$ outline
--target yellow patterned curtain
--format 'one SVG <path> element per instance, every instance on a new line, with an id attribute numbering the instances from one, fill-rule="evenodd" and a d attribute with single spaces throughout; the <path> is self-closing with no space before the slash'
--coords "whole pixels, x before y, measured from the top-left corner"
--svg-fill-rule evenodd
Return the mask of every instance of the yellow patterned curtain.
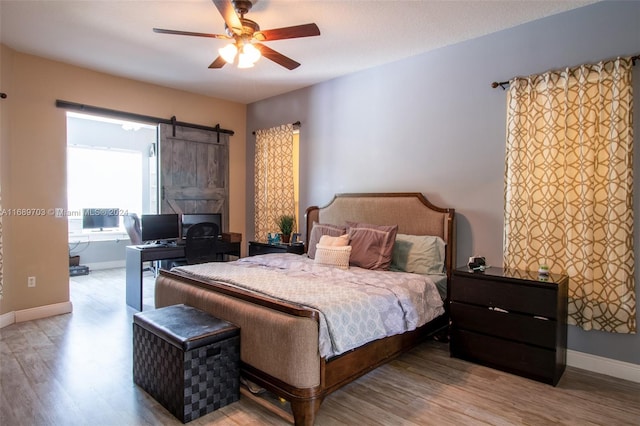
<path id="1" fill-rule="evenodd" d="M 569 323 L 583 328 L 623 333 L 636 333 L 636 310 L 634 272 L 632 184 L 633 180 L 632 150 L 633 146 L 632 115 L 632 66 L 630 57 L 522 78 L 517 78 L 510 82 L 508 104 L 505 191 L 504 267 L 536 271 L 541 263 L 548 264 L 552 272 L 570 275 L 569 296 Z"/>
<path id="2" fill-rule="evenodd" d="M 267 241 L 267 233 L 272 232 L 279 232 L 275 222 L 276 218 L 284 214 L 295 215 L 293 157 L 293 125 L 289 124 L 268 129 L 256 131 L 255 164 L 255 238 L 259 241 Z"/>

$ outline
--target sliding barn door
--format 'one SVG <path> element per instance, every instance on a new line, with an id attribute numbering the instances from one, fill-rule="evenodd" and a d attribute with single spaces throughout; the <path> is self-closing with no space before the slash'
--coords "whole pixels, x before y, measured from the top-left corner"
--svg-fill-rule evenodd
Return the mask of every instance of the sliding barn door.
<path id="1" fill-rule="evenodd" d="M 160 213 L 222 213 L 223 231 L 228 231 L 229 203 L 229 187 L 228 183 L 229 171 L 229 136 L 225 133 L 218 136 L 217 132 L 178 126 L 174 126 L 166 124 L 159 124 L 160 137 L 159 180 L 160 196 Z"/>

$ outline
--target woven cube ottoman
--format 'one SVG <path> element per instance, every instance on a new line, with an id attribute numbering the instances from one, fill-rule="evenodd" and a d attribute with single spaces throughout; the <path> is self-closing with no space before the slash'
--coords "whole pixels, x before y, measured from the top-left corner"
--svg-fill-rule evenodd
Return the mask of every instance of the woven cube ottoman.
<path id="1" fill-rule="evenodd" d="M 133 373 L 134 383 L 140 386 L 176 417 L 185 423 L 238 400 L 239 393 L 240 336 L 238 327 L 200 310 L 186 305 L 175 305 L 135 314 L 133 318 Z"/>

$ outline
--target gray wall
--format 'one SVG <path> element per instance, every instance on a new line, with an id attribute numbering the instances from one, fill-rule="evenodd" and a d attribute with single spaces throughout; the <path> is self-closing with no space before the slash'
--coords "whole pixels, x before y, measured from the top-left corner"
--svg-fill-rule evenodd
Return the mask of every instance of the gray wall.
<path id="1" fill-rule="evenodd" d="M 87 266 L 92 270 L 103 269 L 107 269 L 125 266 L 126 250 L 126 246 L 132 244 L 125 233 L 123 238 L 103 241 L 98 241 L 74 243 L 69 244 L 70 250 L 70 254 L 80 256 L 80 264 Z"/>
<path id="2" fill-rule="evenodd" d="M 457 215 L 457 263 L 462 266 L 470 255 L 483 254 L 491 265 L 502 265 L 503 199 L 506 105 L 506 93 L 490 87 L 491 82 L 614 57 L 640 54 L 640 2 L 603 2 L 557 15 L 483 37 L 347 76 L 249 105 L 247 113 L 247 135 L 255 130 L 300 120 L 300 207 L 326 204 L 335 193 L 413 191 L 422 192 L 436 205 L 455 208 Z M 569 349 L 640 364 L 640 336 L 614 334 L 569 327 Z M 247 143 L 247 227 L 249 240 L 253 229 L 253 143 Z M 640 63 L 634 69 L 636 153 L 640 136 L 640 67 Z M 640 214 L 636 214 L 635 246 L 640 248 Z M 635 186 L 640 189 L 640 159 L 635 160 Z M 634 199 L 635 211 L 640 211 L 640 196 Z M 640 289 L 640 268 L 636 269 L 636 283 Z"/>

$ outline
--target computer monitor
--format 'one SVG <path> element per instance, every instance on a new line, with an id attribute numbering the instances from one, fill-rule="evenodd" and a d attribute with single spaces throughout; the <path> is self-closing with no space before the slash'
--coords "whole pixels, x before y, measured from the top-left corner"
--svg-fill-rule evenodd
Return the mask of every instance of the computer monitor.
<path id="1" fill-rule="evenodd" d="M 143 242 L 167 241 L 179 239 L 180 237 L 180 223 L 178 214 L 143 214 L 141 217 L 141 238 Z"/>
<path id="2" fill-rule="evenodd" d="M 186 238 L 186 235 L 189 228 L 191 226 L 198 223 L 208 222 L 217 224 L 219 229 L 220 234 L 222 231 L 222 213 L 212 213 L 204 214 L 197 213 L 199 214 L 182 214 L 182 238 Z"/>
<path id="3" fill-rule="evenodd" d="M 88 229 L 102 231 L 106 229 L 115 229 L 119 228 L 120 217 L 119 216 L 120 208 L 83 208 L 82 225 L 83 230 Z"/>

